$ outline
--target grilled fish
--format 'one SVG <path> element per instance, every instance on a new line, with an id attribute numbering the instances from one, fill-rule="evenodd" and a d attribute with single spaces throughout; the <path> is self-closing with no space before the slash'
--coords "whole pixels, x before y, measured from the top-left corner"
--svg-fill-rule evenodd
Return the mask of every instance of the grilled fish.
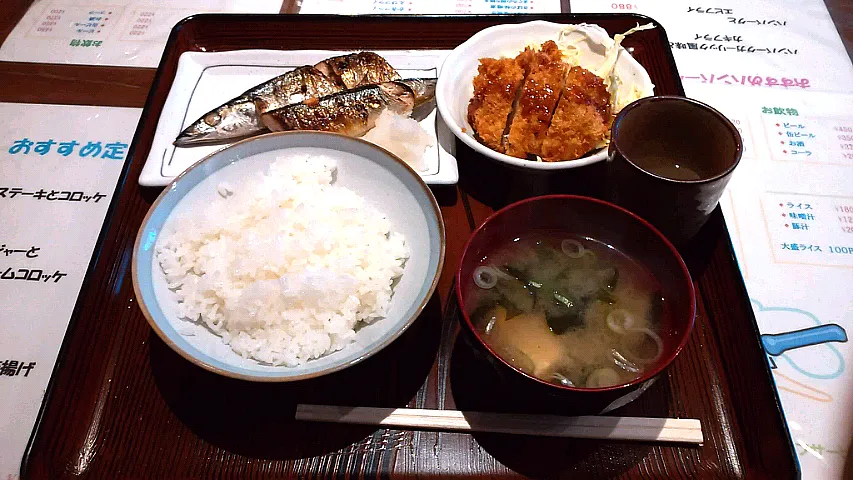
<path id="1" fill-rule="evenodd" d="M 303 66 L 276 77 L 247 91 L 204 115 L 184 130 L 174 142 L 176 146 L 188 146 L 216 142 L 238 138 L 260 133 L 265 130 L 258 113 L 265 111 L 300 102 L 308 98 L 328 95 L 342 90 L 342 87 L 328 78 L 318 70 L 310 66 Z"/>
<path id="2" fill-rule="evenodd" d="M 401 79 L 401 77 L 391 65 L 381 56 L 372 52 L 360 52 L 354 54 L 332 57 L 316 64 L 315 67 L 326 76 L 342 85 L 347 89 Z"/>
<path id="3" fill-rule="evenodd" d="M 174 142 L 175 146 L 182 147 L 223 142 L 262 133 L 267 130 L 259 117 L 263 113 L 312 98 L 319 98 L 354 87 L 400 79 L 399 74 L 380 56 L 371 52 L 361 52 L 353 54 L 329 58 L 313 66 L 304 66 L 276 77 L 245 92 L 239 96 L 208 112 L 185 129 Z"/>
<path id="4" fill-rule="evenodd" d="M 344 90 L 341 85 L 328 77 L 316 68 L 309 66 L 303 66 L 276 78 L 287 76 L 286 81 L 274 82 L 267 82 L 252 89 L 248 95 L 253 101 L 258 112 L 262 113 L 313 98 L 326 96 Z"/>
<path id="5" fill-rule="evenodd" d="M 315 100 L 309 100 L 302 103 L 285 107 L 262 114 L 262 121 L 266 127 L 273 131 L 294 130 L 316 130 L 340 133 L 352 136 L 361 136 L 373 127 L 378 116 L 386 109 L 401 115 L 409 115 L 415 107 L 427 102 L 434 97 L 435 80 L 412 79 L 379 83 L 348 90 Z"/>
<path id="6" fill-rule="evenodd" d="M 210 144 L 244 137 L 263 132 L 265 128 L 260 122 L 253 101 L 244 94 L 210 111 L 182 131 L 173 144 L 178 147 L 185 147 Z"/>

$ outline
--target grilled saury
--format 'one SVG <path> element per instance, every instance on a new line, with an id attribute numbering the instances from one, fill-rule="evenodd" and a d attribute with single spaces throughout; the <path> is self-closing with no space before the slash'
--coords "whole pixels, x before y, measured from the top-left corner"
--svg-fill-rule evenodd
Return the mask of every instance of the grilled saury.
<path id="1" fill-rule="evenodd" d="M 382 83 L 359 87 L 334 94 L 315 100 L 311 100 L 267 112 L 261 115 L 262 123 L 272 131 L 293 130 L 319 130 L 346 134 L 352 136 L 361 136 L 373 127 L 378 116 L 386 109 L 401 115 L 409 115 L 415 107 L 433 98 L 436 80 L 410 79 Z"/>
<path id="2" fill-rule="evenodd" d="M 208 112 L 180 133 L 174 144 L 180 147 L 206 144 L 232 140 L 265 132 L 266 128 L 260 118 L 263 113 L 308 100 L 327 96 L 351 88 L 399 79 L 399 74 L 380 56 L 371 52 L 360 52 L 352 54 L 334 57 L 324 60 L 313 66 L 303 66 L 276 77 L 245 92 L 239 96 Z"/>

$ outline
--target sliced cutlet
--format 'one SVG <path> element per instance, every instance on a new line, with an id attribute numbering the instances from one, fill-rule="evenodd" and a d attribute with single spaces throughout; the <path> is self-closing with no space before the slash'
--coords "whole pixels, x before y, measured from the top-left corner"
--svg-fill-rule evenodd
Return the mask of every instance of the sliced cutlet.
<path id="1" fill-rule="evenodd" d="M 514 60 L 509 58 L 496 59 L 482 58 L 478 70 L 478 75 L 473 79 L 474 94 L 469 104 L 468 111 L 469 121 L 480 141 L 496 151 L 503 152 L 502 139 L 517 92 L 524 78 L 524 73 Z"/>
<path id="2" fill-rule="evenodd" d="M 611 113 L 610 96 L 601 78 L 580 67 L 574 66 L 567 73 L 561 96 L 542 145 L 542 160 L 549 161 L 572 160 L 578 158 L 591 150 L 605 138 L 611 123 Z"/>
<path id="3" fill-rule="evenodd" d="M 538 50 L 527 47 L 516 57 L 515 61 L 522 69 L 526 76 L 540 66 L 550 62 L 562 60 L 562 54 L 555 42 L 549 40 L 542 44 Z"/>
<path id="4" fill-rule="evenodd" d="M 567 67 L 557 46 L 552 40 L 543 44 L 540 51 L 531 52 L 527 50 L 517 57 L 517 61 L 526 74 L 521 91 L 513 112 L 506 142 L 506 154 L 520 158 L 526 158 L 528 154 L 541 155 L 541 145 L 546 135 L 561 92 Z"/>

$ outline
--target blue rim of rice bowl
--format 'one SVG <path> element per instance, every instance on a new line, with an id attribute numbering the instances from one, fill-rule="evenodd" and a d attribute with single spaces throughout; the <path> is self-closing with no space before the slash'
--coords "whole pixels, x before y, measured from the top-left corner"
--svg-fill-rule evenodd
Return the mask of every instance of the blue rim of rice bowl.
<path id="1" fill-rule="evenodd" d="M 135 240 L 131 265 L 133 289 L 140 309 L 151 327 L 162 341 L 182 357 L 206 370 L 231 378 L 257 382 L 286 382 L 314 378 L 338 371 L 361 362 L 379 352 L 399 338 L 421 314 L 434 294 L 444 265 L 446 245 L 445 226 L 437 201 L 429 188 L 418 173 L 400 158 L 384 148 L 362 139 L 335 133 L 311 131 L 290 131 L 286 132 L 275 132 L 241 140 L 209 154 L 192 165 L 172 180 L 161 192 L 148 210 L 141 224 Z M 429 202 L 435 219 L 439 241 L 438 257 L 435 269 L 426 273 L 432 279 L 424 297 L 409 317 L 386 338 L 356 357 L 319 370 L 302 374 L 290 374 L 288 370 L 297 371 L 300 367 L 281 367 L 281 371 L 260 371 L 248 373 L 241 373 L 228 368 L 246 369 L 212 357 L 220 366 L 201 359 L 189 352 L 164 331 L 149 309 L 139 283 L 141 274 L 146 274 L 146 280 L 151 283 L 153 272 L 140 268 L 140 252 L 151 252 L 156 242 L 159 231 L 153 231 L 148 228 L 152 217 L 162 202 L 176 190 L 176 186 L 182 179 L 214 157 L 229 149 L 251 142 L 276 136 L 318 136 L 339 137 L 339 138 L 366 145 L 384 154 L 408 172 Z M 328 352 L 320 357 L 306 361 L 305 366 L 337 352 Z M 351 348 L 355 345 L 351 343 L 338 352 Z M 186 343 L 181 334 L 176 331 L 178 337 Z M 172 209 L 164 214 L 168 219 Z M 154 294 L 150 301 L 158 302 Z M 282 147 L 282 151 L 295 147 Z M 243 158 L 239 157 L 228 164 Z M 318 147 L 334 150 L 329 147 Z"/>

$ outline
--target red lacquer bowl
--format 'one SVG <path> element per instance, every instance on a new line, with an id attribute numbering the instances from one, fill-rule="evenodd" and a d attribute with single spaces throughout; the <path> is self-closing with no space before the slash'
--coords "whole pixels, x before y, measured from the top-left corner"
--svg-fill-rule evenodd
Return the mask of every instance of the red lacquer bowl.
<path id="1" fill-rule="evenodd" d="M 587 197 L 567 195 L 551 195 L 526 199 L 510 205 L 493 214 L 473 233 L 465 248 L 456 279 L 456 292 L 462 311 L 462 329 L 465 340 L 479 357 L 488 361 L 513 388 L 529 389 L 533 393 L 541 393 L 566 397 L 567 413 L 577 414 L 604 413 L 626 404 L 638 397 L 675 358 L 685 344 L 693 327 L 696 308 L 696 298 L 689 271 L 675 247 L 649 223 L 627 210 L 607 202 Z M 471 319 L 471 306 L 466 305 L 470 289 L 477 288 L 473 283 L 472 276 L 480 261 L 496 247 L 520 236 L 537 231 L 563 232 L 568 235 L 593 238 L 617 249 L 645 267 L 657 278 L 663 295 L 665 312 L 660 328 L 664 349 L 657 362 L 647 367 L 643 375 L 628 383 L 602 388 L 588 388 L 560 385 L 539 379 L 512 366 L 485 343 Z"/>

